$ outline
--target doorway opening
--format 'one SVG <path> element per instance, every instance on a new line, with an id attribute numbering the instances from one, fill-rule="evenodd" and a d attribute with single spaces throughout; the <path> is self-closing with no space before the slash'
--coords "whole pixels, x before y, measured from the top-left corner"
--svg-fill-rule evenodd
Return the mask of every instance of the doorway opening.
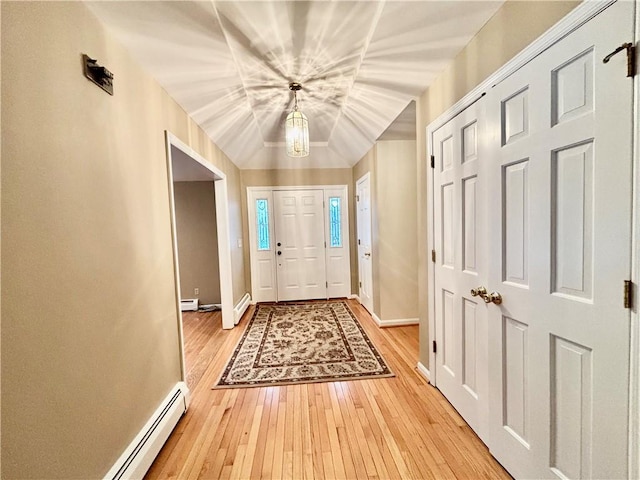
<path id="1" fill-rule="evenodd" d="M 181 308 L 182 299 L 202 299 L 203 303 L 212 304 L 221 307 L 222 329 L 234 328 L 231 258 L 229 231 L 227 183 L 226 175 L 208 162 L 191 148 L 169 132 L 166 132 L 166 142 L 171 225 L 174 261 L 174 273 L 176 289 L 176 312 L 179 330 L 183 377 L 186 377 L 184 353 L 184 339 Z M 187 225 L 189 219 L 199 219 L 200 225 Z M 198 263 L 204 262 L 204 270 Z M 187 209 L 190 217 L 185 219 Z M 182 212 L 180 221 L 177 217 Z"/>

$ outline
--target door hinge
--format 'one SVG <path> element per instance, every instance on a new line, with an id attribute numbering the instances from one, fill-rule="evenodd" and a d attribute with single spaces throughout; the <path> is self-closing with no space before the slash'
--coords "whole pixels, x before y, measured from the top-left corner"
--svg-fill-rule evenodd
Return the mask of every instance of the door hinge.
<path id="1" fill-rule="evenodd" d="M 359 287 L 362 288 L 362 282 L 360 280 L 359 284 Z"/>
<path id="2" fill-rule="evenodd" d="M 359 201 L 360 200 L 359 195 L 356 195 L 356 201 Z"/>
<path id="3" fill-rule="evenodd" d="M 633 285 L 632 281 L 628 280 L 624 280 L 624 291 L 623 295 L 624 299 L 623 298 L 624 304 L 624 308 L 631 309 L 633 308 Z"/>
<path id="4" fill-rule="evenodd" d="M 328 288 L 328 281 L 324 283 L 326 283 L 326 288 Z"/>
<path id="5" fill-rule="evenodd" d="M 437 251 L 433 250 L 431 252 L 431 258 L 433 263 L 437 262 L 436 261 L 436 252 Z"/>
<path id="6" fill-rule="evenodd" d="M 623 50 L 626 50 L 627 58 L 627 77 L 634 77 L 636 74 L 636 46 L 629 42 L 624 43 L 609 54 L 603 59 L 603 63 L 608 63 L 611 58 Z"/>
<path id="7" fill-rule="evenodd" d="M 358 240 L 358 245 L 362 244 L 361 243 L 361 241 L 359 238 Z"/>
<path id="8" fill-rule="evenodd" d="M 324 246 L 325 250 L 327 245 L 326 244 L 326 240 L 324 243 Z"/>
<path id="9" fill-rule="evenodd" d="M 431 168 L 435 168 L 435 157 L 436 156 L 432 155 L 430 157 L 430 162 Z"/>
<path id="10" fill-rule="evenodd" d="M 437 344 L 435 340 L 433 341 L 432 342 L 432 349 L 433 353 L 437 353 Z"/>

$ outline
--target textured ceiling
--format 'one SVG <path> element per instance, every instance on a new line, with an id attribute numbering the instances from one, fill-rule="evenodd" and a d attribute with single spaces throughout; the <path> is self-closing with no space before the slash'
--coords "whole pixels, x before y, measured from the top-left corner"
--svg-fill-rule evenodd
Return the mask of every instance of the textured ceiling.
<path id="1" fill-rule="evenodd" d="M 347 167 L 355 164 L 398 117 L 406 125 L 407 113 L 400 115 L 444 68 L 501 5 L 501 1 L 372 1 L 212 1 L 202 2 L 114 1 L 88 2 L 89 7 L 116 35 L 142 65 L 192 117 L 239 168 L 278 168 Z M 293 81 L 300 82 L 299 107 L 309 118 L 311 155 L 302 159 L 289 159 L 284 152 L 284 119 L 294 103 L 288 84 Z"/>

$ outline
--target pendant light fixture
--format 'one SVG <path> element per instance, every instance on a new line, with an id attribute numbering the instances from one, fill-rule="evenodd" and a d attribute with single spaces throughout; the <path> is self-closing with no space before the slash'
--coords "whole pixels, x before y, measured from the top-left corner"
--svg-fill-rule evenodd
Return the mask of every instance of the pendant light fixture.
<path id="1" fill-rule="evenodd" d="M 298 83 L 290 83 L 289 89 L 294 92 L 294 109 L 288 115 L 286 119 L 285 127 L 286 145 L 287 155 L 291 157 L 305 157 L 309 155 L 309 134 L 307 117 L 298 109 L 297 95 L 297 91 L 301 90 L 302 86 Z"/>

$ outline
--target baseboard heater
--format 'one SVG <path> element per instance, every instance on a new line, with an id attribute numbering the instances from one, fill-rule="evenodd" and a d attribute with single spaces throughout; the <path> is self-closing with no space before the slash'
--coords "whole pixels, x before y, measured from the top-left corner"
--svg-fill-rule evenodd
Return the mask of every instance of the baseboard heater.
<path id="1" fill-rule="evenodd" d="M 250 294 L 246 293 L 234 308 L 234 324 L 238 324 L 242 316 L 250 304 L 251 300 Z"/>
<path id="2" fill-rule="evenodd" d="M 199 303 L 198 299 L 181 299 L 180 303 L 180 307 L 181 311 L 197 311 L 198 309 L 198 303 Z"/>
<path id="3" fill-rule="evenodd" d="M 147 423 L 130 444 L 104 478 L 108 480 L 133 479 L 142 479 L 146 473 L 176 425 L 188 408 L 189 390 L 184 382 L 179 382 L 172 390 L 154 413 Z"/>

